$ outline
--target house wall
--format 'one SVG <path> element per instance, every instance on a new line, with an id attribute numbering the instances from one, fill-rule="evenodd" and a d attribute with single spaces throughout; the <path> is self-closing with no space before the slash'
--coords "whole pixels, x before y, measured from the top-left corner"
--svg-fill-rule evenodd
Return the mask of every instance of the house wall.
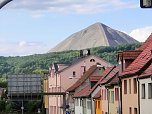
<path id="1" fill-rule="evenodd" d="M 95 102 L 96 107 L 95 105 L 95 109 L 96 108 L 95 114 L 102 114 L 102 103 L 101 99 L 96 99 Z"/>
<path id="2" fill-rule="evenodd" d="M 83 114 L 83 108 L 81 104 L 83 102 L 79 99 L 81 98 L 76 98 L 75 101 L 75 114 Z M 81 102 L 81 103 L 80 104 L 80 102 Z"/>
<path id="3" fill-rule="evenodd" d="M 50 108 L 49 107 L 49 100 L 47 95 L 44 95 L 44 104 L 46 109 Z M 44 92 L 48 92 L 48 80 L 44 80 L 43 83 L 44 88 L 43 86 L 44 89 L 43 90 Z"/>
<path id="4" fill-rule="evenodd" d="M 91 98 L 93 98 L 98 92 L 101 88 L 99 87 L 101 86 L 97 86 L 97 87 L 91 94 Z M 96 111 L 94 110 L 96 110 L 95 101 L 92 101 L 92 114 L 95 114 Z M 101 106 L 102 106 L 102 105 L 101 104 Z"/>
<path id="5" fill-rule="evenodd" d="M 102 98 L 101 96 L 102 102 L 102 112 L 105 112 L 103 114 L 106 112 L 108 113 L 108 103 L 107 94 L 107 90 L 103 84 L 101 87 L 101 94 Z"/>
<path id="6" fill-rule="evenodd" d="M 81 75 L 82 76 L 84 72 L 84 68 L 83 66 L 87 67 L 86 68 L 86 72 L 90 67 L 91 66 L 92 66 L 98 63 L 99 63 L 103 66 L 108 66 L 111 64 L 107 63 L 99 58 L 95 56 L 88 56 L 90 57 L 85 57 L 87 58 L 82 61 L 70 66 L 70 67 L 66 69 L 62 72 L 61 73 L 61 84 L 62 88 L 66 89 L 65 90 L 67 89 L 75 83 L 78 79 L 78 77 L 79 79 Z M 75 77 L 73 77 L 73 71 L 74 73 L 75 71 L 76 76 L 75 74 Z M 91 59 L 94 59 L 95 61 L 90 62 Z M 73 79 L 69 79 L 70 76 L 71 78 L 72 76 L 73 78 Z M 66 83 L 67 82 L 69 83 Z"/>
<path id="7" fill-rule="evenodd" d="M 130 109 L 132 113 L 132 114 L 136 114 L 134 112 L 136 107 L 137 109 L 137 114 L 139 114 L 138 107 L 138 82 L 136 81 L 137 82 L 136 86 L 137 86 L 136 90 L 137 88 L 137 93 L 134 93 L 134 81 L 133 83 L 134 78 L 138 78 L 135 76 L 134 77 L 128 78 L 126 78 L 122 79 L 122 114 L 130 114 Z M 124 80 L 128 81 L 127 82 L 127 94 L 124 94 Z M 129 85 L 129 80 L 132 80 L 130 81 L 131 83 L 131 87 L 129 86 L 130 84 Z M 131 92 L 130 94 L 130 89 L 128 88 L 131 88 Z"/>
<path id="8" fill-rule="evenodd" d="M 114 87 L 113 89 L 109 89 L 108 91 L 108 95 L 109 97 L 108 96 L 109 106 L 109 114 L 115 114 L 116 111 L 114 101 Z M 113 95 L 112 94 L 113 91 Z M 112 99 L 113 96 L 113 100 Z"/>
<path id="9" fill-rule="evenodd" d="M 138 80 L 140 81 L 140 114 L 151 114 L 152 112 L 152 107 L 151 109 L 152 103 L 152 98 L 148 98 L 148 92 L 151 92 L 149 91 L 148 90 L 148 83 L 152 83 L 151 78 L 145 78 L 147 79 L 142 79 Z M 142 95 L 142 84 L 145 84 L 145 97 L 143 100 Z"/>
<path id="10" fill-rule="evenodd" d="M 114 88 L 110 89 L 109 90 L 109 100 L 108 98 L 109 102 L 109 114 L 119 114 L 119 101 L 120 97 L 117 101 L 115 98 L 116 97 L 115 94 L 116 96 L 115 92 L 115 88 L 118 88 L 120 94 L 120 91 L 118 86 L 114 86 Z M 113 96 L 113 103 L 112 100 L 112 91 L 114 93 Z M 118 96 L 119 96 L 119 95 L 118 94 Z"/>
<path id="11" fill-rule="evenodd" d="M 108 66 L 112 65 L 108 63 L 103 60 L 102 59 L 95 56 L 89 56 L 85 58 L 81 61 L 72 65 L 65 69 L 62 72 L 56 73 L 53 71 L 55 70 L 51 70 L 50 75 L 48 78 L 49 82 L 49 92 L 56 92 L 54 91 L 62 92 L 66 91 L 69 87 L 73 85 L 80 77 L 81 76 L 83 75 L 84 71 L 84 65 L 86 68 L 85 70 L 87 71 L 90 67 L 91 66 L 96 64 L 99 63 L 103 66 Z M 52 113 L 55 114 L 61 114 L 63 111 L 64 110 L 58 107 L 62 106 L 63 102 L 62 103 L 62 98 L 58 96 L 49 96 L 49 111 L 53 109 L 53 110 L 56 109 L 56 113 Z M 73 72 L 75 72 L 75 75 L 74 78 L 73 76 Z M 91 61 L 89 60 L 93 59 L 96 61 Z M 62 67 L 60 68 L 59 66 L 59 69 L 62 69 Z M 68 78 L 71 77 L 72 77 L 72 79 Z"/>

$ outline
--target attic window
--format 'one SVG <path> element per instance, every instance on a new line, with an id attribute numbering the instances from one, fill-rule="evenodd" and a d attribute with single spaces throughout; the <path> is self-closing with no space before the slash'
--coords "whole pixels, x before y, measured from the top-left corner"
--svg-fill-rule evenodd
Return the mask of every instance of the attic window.
<path id="1" fill-rule="evenodd" d="M 76 75 L 76 72 L 74 70 L 73 72 L 73 77 L 77 76 Z"/>
<path id="2" fill-rule="evenodd" d="M 95 59 L 90 59 L 90 62 L 95 62 Z"/>

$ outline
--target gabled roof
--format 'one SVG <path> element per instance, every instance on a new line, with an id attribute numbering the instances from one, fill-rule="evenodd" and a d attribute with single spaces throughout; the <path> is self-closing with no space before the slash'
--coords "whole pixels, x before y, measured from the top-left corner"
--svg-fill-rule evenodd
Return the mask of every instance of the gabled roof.
<path id="1" fill-rule="evenodd" d="M 91 82 L 98 82 L 100 80 L 101 76 L 90 76 L 89 79 Z"/>
<path id="2" fill-rule="evenodd" d="M 118 75 L 119 70 L 119 66 L 116 67 L 107 75 L 108 76 L 104 78 L 99 84 L 103 85 L 110 82 L 116 75 L 117 73 Z"/>
<path id="3" fill-rule="evenodd" d="M 74 97 L 85 97 L 89 96 L 89 92 L 91 87 L 89 85 L 85 87 L 79 91 L 74 93 Z"/>
<path id="4" fill-rule="evenodd" d="M 90 67 L 82 77 L 81 75 L 81 78 L 77 80 L 75 84 L 74 84 L 69 88 L 66 90 L 70 92 L 73 91 L 78 87 L 86 80 L 87 80 L 89 76 L 91 76 L 92 73 L 97 69 L 97 65 L 94 65 Z"/>
<path id="5" fill-rule="evenodd" d="M 147 39 L 142 45 L 142 46 L 139 47 L 138 50 L 145 50 L 147 47 L 148 46 L 152 44 L 152 33 Z"/>
<path id="6" fill-rule="evenodd" d="M 88 97 L 95 89 L 105 77 L 109 75 L 109 74 L 115 67 L 116 66 L 112 67 L 108 67 L 107 69 L 104 69 L 106 70 L 102 72 L 100 80 L 97 82 L 93 88 L 90 87 L 89 89 L 85 89 L 85 92 L 88 93 L 84 95 L 87 95 L 84 97 Z M 81 93 L 81 92 L 80 91 L 80 93 Z"/>
<path id="7" fill-rule="evenodd" d="M 80 58 L 76 59 L 78 60 L 73 61 L 71 65 L 68 65 L 70 66 L 64 69 L 59 71 L 60 72 L 64 72 L 62 71 L 66 70 L 72 66 L 81 62 L 82 61 L 83 61 L 88 58 L 91 57 L 95 57 L 106 63 L 110 66 L 114 66 L 112 64 L 99 57 L 95 55 L 87 55 L 89 56 L 84 56 Z"/>
<path id="8" fill-rule="evenodd" d="M 55 72 L 57 72 L 64 69 L 70 65 L 71 64 L 66 64 L 58 63 L 54 63 L 50 66 L 52 67 L 50 68 L 55 70 Z"/>
<path id="9" fill-rule="evenodd" d="M 108 74 L 116 67 L 114 66 L 112 67 L 108 67 L 105 69 L 106 70 L 102 72 L 100 80 L 93 86 L 93 89 L 92 87 L 90 93 L 94 91 L 99 84 L 100 84 L 103 79 L 104 81 L 104 78 L 108 76 Z"/>
<path id="10" fill-rule="evenodd" d="M 95 99 L 99 99 L 101 96 L 101 88 L 95 95 L 93 98 Z"/>
<path id="11" fill-rule="evenodd" d="M 132 59 L 133 59 L 133 60 L 137 58 L 142 51 L 140 50 L 130 50 L 128 51 L 119 52 L 118 54 L 118 58 L 122 59 L 120 60 L 125 59 L 130 59 L 128 60 Z"/>
<path id="12" fill-rule="evenodd" d="M 152 76 L 152 64 L 138 77 L 140 78 L 144 78 Z"/>
<path id="13" fill-rule="evenodd" d="M 152 59 L 152 50 L 151 52 L 152 48 L 151 44 L 148 46 L 147 47 L 133 62 L 124 70 L 125 71 L 121 73 L 120 76 L 121 77 L 128 75 L 133 75 L 138 73 L 142 73 L 142 71 L 147 67 L 145 66 L 149 65 Z"/>

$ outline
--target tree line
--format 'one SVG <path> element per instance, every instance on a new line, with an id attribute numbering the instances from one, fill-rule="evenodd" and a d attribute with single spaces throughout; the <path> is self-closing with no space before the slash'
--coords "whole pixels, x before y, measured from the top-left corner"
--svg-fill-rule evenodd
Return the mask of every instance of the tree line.
<path id="1" fill-rule="evenodd" d="M 62 52 L 55 52 L 42 54 L 38 54 L 26 56 L 7 57 L 0 56 L 0 76 L 3 77 L 10 74 L 28 74 L 39 73 L 47 72 L 49 68 L 49 66 L 53 63 L 69 63 L 69 64 L 75 59 L 79 58 L 80 54 L 79 51 L 66 51 Z M 93 54 L 103 58 L 105 60 L 111 62 L 109 63 L 117 64 L 117 56 L 118 52 L 126 50 L 133 50 L 140 46 L 141 44 L 137 43 L 139 44 L 131 44 L 121 45 L 113 47 L 98 47 L 90 49 L 91 54 Z"/>

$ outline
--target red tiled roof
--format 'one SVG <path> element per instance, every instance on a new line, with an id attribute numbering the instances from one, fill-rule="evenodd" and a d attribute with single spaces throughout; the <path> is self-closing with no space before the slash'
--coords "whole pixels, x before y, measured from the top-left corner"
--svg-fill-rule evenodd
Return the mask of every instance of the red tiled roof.
<path id="1" fill-rule="evenodd" d="M 92 98 L 97 99 L 101 97 L 101 90 L 100 90 L 95 94 L 96 95 Z"/>
<path id="2" fill-rule="evenodd" d="M 100 80 L 102 76 L 91 76 L 89 77 L 90 81 L 96 81 L 96 82 Z"/>
<path id="3" fill-rule="evenodd" d="M 79 91 L 74 93 L 74 97 L 85 97 L 89 96 L 89 93 L 90 89 L 91 89 L 89 85 L 85 87 Z"/>
<path id="4" fill-rule="evenodd" d="M 139 77 L 139 78 L 143 78 L 149 76 L 151 76 L 152 74 L 152 63 Z"/>
<path id="5" fill-rule="evenodd" d="M 102 72 L 100 80 L 93 86 L 93 89 L 92 87 L 88 94 L 90 95 L 96 88 L 101 82 L 103 79 L 104 81 L 104 78 L 108 76 L 111 71 L 116 67 L 114 65 L 113 67 L 109 67 L 105 69 L 106 70 Z"/>
<path id="6" fill-rule="evenodd" d="M 95 65 L 94 65 L 90 67 L 82 77 L 81 75 L 81 78 L 77 80 L 78 81 L 69 88 L 66 90 L 70 92 L 73 91 L 78 87 L 86 80 L 87 80 L 90 75 L 96 70 L 97 66 Z"/>
<path id="7" fill-rule="evenodd" d="M 110 71 L 113 70 L 114 67 L 108 67 L 102 72 L 100 80 L 97 82 L 93 88 L 90 88 L 90 86 L 88 87 L 83 88 L 81 91 L 73 93 L 75 94 L 75 97 L 81 97 L 84 96 L 82 97 L 86 96 L 85 97 L 89 96 L 92 92 L 98 85 L 101 80 L 106 76 L 110 73 L 108 72 L 112 72 Z M 72 87 L 71 86 L 71 88 L 72 88 Z M 70 90 L 70 89 L 69 88 L 69 90 Z M 81 96 L 81 94 L 82 94 L 82 95 Z"/>
<path id="8" fill-rule="evenodd" d="M 116 77 L 111 80 L 108 84 L 113 85 L 114 84 L 118 84 L 119 80 L 118 75 Z"/>
<path id="9" fill-rule="evenodd" d="M 125 59 L 136 59 L 142 51 L 140 50 L 130 50 L 132 51 L 127 51 L 119 52 L 118 57 L 119 58 L 122 60 L 122 58 Z"/>
<path id="10" fill-rule="evenodd" d="M 152 33 L 147 39 L 142 45 L 142 46 L 139 47 L 138 50 L 143 50 L 147 48 L 147 46 L 151 45 L 152 43 Z"/>
<path id="11" fill-rule="evenodd" d="M 121 77 L 126 76 L 124 75 L 139 73 L 137 72 L 142 71 L 140 70 L 145 68 L 143 67 L 148 64 L 146 63 L 149 63 L 152 59 L 152 52 L 151 54 L 152 46 L 151 45 L 147 46 L 147 48 L 132 62 L 125 70 L 125 71 L 120 74 Z"/>
<path id="12" fill-rule="evenodd" d="M 118 74 L 119 68 L 118 66 L 114 68 L 107 76 L 108 77 L 106 77 L 99 83 L 101 84 L 105 84 L 106 83 L 115 76 L 116 76 L 117 72 Z"/>

